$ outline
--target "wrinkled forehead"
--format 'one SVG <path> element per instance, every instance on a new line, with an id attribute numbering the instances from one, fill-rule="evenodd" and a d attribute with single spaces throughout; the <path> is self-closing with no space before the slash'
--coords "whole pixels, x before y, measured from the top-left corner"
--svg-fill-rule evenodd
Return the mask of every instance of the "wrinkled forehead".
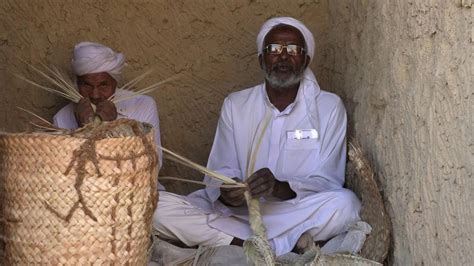
<path id="1" fill-rule="evenodd" d="M 302 45 L 305 47 L 307 46 L 306 43 L 304 36 L 296 27 L 286 24 L 279 24 L 275 26 L 265 35 L 264 41 L 264 45 L 266 45 L 276 41 L 279 41 L 280 36 L 291 36 L 300 43 L 294 43 L 297 44 Z"/>

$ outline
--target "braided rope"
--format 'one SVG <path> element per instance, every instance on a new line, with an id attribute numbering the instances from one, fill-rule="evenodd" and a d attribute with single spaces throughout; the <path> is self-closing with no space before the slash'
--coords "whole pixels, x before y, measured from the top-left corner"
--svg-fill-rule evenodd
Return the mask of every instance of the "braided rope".
<path id="1" fill-rule="evenodd" d="M 270 266 L 275 264 L 275 257 L 267 238 L 266 229 L 261 216 L 259 199 L 253 199 L 251 196 L 249 191 L 245 191 L 245 197 L 249 212 L 249 218 L 250 226 L 254 235 L 245 241 L 243 246 L 248 262 L 257 265 L 266 265 Z M 257 133 L 256 131 L 257 142 L 250 152 L 249 157 L 249 164 L 247 170 L 247 176 L 249 176 L 255 171 L 256 155 L 257 155 L 265 132 L 269 124 L 271 117 L 271 112 L 267 111 Z"/>

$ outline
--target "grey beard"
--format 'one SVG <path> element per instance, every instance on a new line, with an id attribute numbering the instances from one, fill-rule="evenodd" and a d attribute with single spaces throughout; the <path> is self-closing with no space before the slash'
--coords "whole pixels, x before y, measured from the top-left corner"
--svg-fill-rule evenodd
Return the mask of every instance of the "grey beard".
<path id="1" fill-rule="evenodd" d="M 300 71 L 298 72 L 294 71 L 290 76 L 290 77 L 283 79 L 278 78 L 274 73 L 273 71 L 268 71 L 266 64 L 263 64 L 263 69 L 265 76 L 266 82 L 268 82 L 272 87 L 273 88 L 279 90 L 283 90 L 289 87 L 297 84 L 303 79 L 303 75 L 304 71 Z"/>

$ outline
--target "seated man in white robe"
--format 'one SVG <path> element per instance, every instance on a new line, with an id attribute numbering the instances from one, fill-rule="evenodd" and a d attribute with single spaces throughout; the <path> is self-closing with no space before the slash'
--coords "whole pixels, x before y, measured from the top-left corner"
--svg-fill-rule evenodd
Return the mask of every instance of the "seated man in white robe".
<path id="1" fill-rule="evenodd" d="M 230 94 L 224 102 L 208 163 L 209 168 L 246 183 L 253 197 L 259 198 L 262 217 L 267 230 L 268 239 L 277 256 L 293 250 L 298 240 L 303 234 L 311 236 L 314 241 L 324 241 L 346 231 L 351 224 L 359 221 L 360 202 L 353 192 L 343 188 L 346 162 L 346 113 L 342 102 L 338 96 L 320 89 L 315 77 L 309 66 L 314 57 L 314 36 L 301 22 L 292 18 L 283 17 L 270 19 L 263 25 L 257 38 L 258 58 L 266 80 L 257 86 Z M 240 244 L 252 234 L 248 220 L 248 213 L 244 197 L 245 188 L 218 188 L 219 183 L 205 176 L 208 186 L 185 197 L 165 192 L 161 193 L 157 211 L 154 216 L 154 227 L 163 238 L 178 240 L 188 246 Z"/>
<path id="2" fill-rule="evenodd" d="M 115 52 L 110 48 L 101 44 L 89 42 L 82 42 L 75 45 L 72 63 L 72 70 L 76 77 L 78 91 L 83 97 L 79 103 L 71 103 L 60 109 L 54 117 L 54 125 L 60 128 L 74 129 L 81 127 L 87 123 L 92 121 L 95 115 L 99 116 L 103 121 L 111 121 L 121 118 L 126 118 L 148 123 L 152 125 L 155 131 L 155 140 L 157 145 L 161 146 L 160 136 L 159 119 L 156 105 L 154 100 L 148 96 L 140 95 L 120 102 L 116 105 L 108 99 L 113 96 L 120 97 L 132 94 L 128 91 L 117 89 L 117 85 L 120 80 L 121 73 L 125 63 L 125 56 L 121 53 Z M 91 104 L 96 105 L 96 110 L 94 111 Z M 162 156 L 159 156 L 161 166 Z M 163 186 L 159 185 L 162 190 Z"/>

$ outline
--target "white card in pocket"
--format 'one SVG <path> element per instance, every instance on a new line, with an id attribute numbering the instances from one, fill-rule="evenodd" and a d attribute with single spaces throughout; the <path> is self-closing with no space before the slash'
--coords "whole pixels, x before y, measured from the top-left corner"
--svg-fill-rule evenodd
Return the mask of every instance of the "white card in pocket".
<path id="1" fill-rule="evenodd" d="M 296 129 L 298 130 L 287 131 L 287 139 L 294 139 L 298 140 L 307 139 L 318 139 L 319 135 L 317 130 L 315 129 Z"/>

